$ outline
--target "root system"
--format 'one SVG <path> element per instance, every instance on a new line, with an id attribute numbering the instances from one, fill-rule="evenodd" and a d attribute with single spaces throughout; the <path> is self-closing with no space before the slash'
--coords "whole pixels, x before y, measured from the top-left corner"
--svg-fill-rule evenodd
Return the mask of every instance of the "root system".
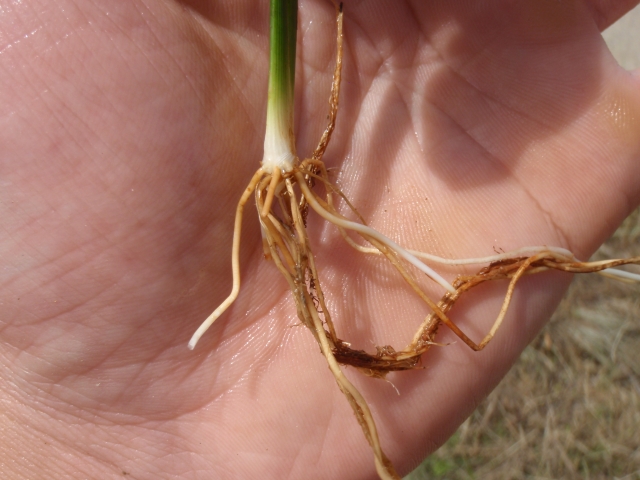
<path id="1" fill-rule="evenodd" d="M 194 335 L 190 343 L 191 349 L 204 332 L 236 298 L 240 287 L 239 258 L 240 232 L 244 207 L 253 193 L 261 225 L 265 257 L 273 261 L 288 283 L 294 299 L 300 321 L 309 329 L 316 340 L 340 389 L 348 400 L 374 454 L 377 472 L 382 479 L 400 479 L 382 449 L 374 420 L 365 399 L 343 373 L 342 366 L 351 366 L 368 376 L 383 378 L 390 372 L 420 368 L 422 356 L 436 343 L 436 335 L 440 326 L 445 325 L 473 350 L 479 351 L 488 345 L 503 321 L 517 283 L 523 276 L 550 270 L 560 270 L 573 273 L 600 272 L 622 264 L 640 263 L 640 257 L 591 263 L 578 262 L 570 252 L 559 248 L 533 247 L 494 256 L 475 274 L 458 276 L 451 285 L 419 258 L 450 264 L 480 263 L 486 259 L 446 260 L 404 249 L 390 239 L 369 227 L 336 186 L 330 183 L 322 158 L 331 138 L 338 109 L 342 61 L 342 10 L 337 13 L 337 58 L 329 103 L 329 121 L 317 147 L 310 158 L 298 162 L 291 172 L 277 170 L 270 174 L 258 169 L 243 194 L 237 208 L 232 258 L 234 283 L 231 294 L 202 325 Z M 360 252 L 384 255 L 410 287 L 425 303 L 432 313 L 424 320 L 410 342 L 400 351 L 389 345 L 377 346 L 375 353 L 352 349 L 349 343 L 339 337 L 326 304 L 320 278 L 306 229 L 310 209 L 336 226 L 349 244 Z M 449 317 L 450 312 L 461 296 L 478 285 L 495 280 L 508 280 L 508 286 L 502 306 L 491 329 L 479 343 L 475 343 Z M 445 294 L 437 301 L 432 300 L 419 285 L 413 272 L 415 267 L 445 288 Z M 360 222 L 351 221 L 335 209 L 335 194 L 343 198 Z M 349 236 L 354 232 L 371 246 L 362 246 Z M 325 191 L 321 197 L 316 190 Z"/>

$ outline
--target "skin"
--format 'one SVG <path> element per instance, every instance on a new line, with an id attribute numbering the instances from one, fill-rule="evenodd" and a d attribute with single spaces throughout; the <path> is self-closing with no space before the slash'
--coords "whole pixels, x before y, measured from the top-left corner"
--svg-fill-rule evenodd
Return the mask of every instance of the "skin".
<path id="1" fill-rule="evenodd" d="M 287 287 L 272 264 L 263 260 L 256 214 L 249 208 L 244 223 L 242 254 L 243 289 L 237 302 L 207 333 L 193 352 L 185 348 L 190 335 L 232 288 L 229 257 L 235 204 L 261 158 L 266 106 L 268 29 L 268 2 L 137 0 L 1 2 L 0 13 L 0 260 L 0 432 L 0 469 L 6 478 L 266 479 L 375 478 L 372 456 L 350 409 L 337 388 L 310 333 L 299 326 Z M 633 6 L 635 1 L 397 2 L 346 1 L 343 88 L 336 132 L 325 157 L 336 181 L 372 225 L 408 247 L 452 257 L 484 255 L 528 245 L 558 244 L 585 260 L 640 201 L 640 82 L 614 62 L 599 33 Z M 385 451 L 403 475 L 441 444 L 492 389 L 553 312 L 571 277 L 553 272 L 522 281 L 502 330 L 483 352 L 474 353 L 443 328 L 438 340 L 450 346 L 433 348 L 423 359 L 425 369 L 388 376 L 401 395 L 388 383 L 346 371 L 371 404 Z M 315 215 L 310 215 L 309 228 L 326 294 L 341 337 L 372 352 L 374 344 L 405 345 L 427 312 L 383 261 L 358 255 Z M 324 127 L 334 54 L 334 9 L 330 2 L 302 0 L 300 10 L 296 119 L 298 155 L 310 154 Z M 495 285 L 472 295 L 452 313 L 455 320 L 477 342 L 491 326 L 506 285 Z M 461 270 L 443 270 L 450 279 Z"/>

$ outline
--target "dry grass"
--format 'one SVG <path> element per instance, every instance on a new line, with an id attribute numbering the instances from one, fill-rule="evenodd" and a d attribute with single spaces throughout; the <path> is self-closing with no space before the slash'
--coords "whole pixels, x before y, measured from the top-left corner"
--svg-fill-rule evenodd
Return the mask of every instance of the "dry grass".
<path id="1" fill-rule="evenodd" d="M 447 443 L 404 480 L 443 479 L 640 479 L 640 298 L 638 285 L 625 284 L 595 275 L 578 275 L 553 318 L 501 383 Z M 638 208 L 596 254 L 593 259 L 616 258 L 640 255 L 640 209 Z"/>

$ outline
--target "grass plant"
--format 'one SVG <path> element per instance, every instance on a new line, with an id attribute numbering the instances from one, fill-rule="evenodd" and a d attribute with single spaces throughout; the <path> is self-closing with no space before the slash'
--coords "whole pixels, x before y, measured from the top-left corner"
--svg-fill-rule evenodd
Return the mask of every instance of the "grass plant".
<path id="1" fill-rule="evenodd" d="M 335 127 L 339 100 L 342 66 L 342 7 L 337 7 L 337 53 L 329 104 L 328 124 L 315 149 L 309 157 L 301 159 L 296 154 L 293 119 L 297 0 L 271 0 L 271 49 L 265 149 L 261 167 L 255 173 L 241 196 L 236 211 L 232 257 L 233 285 L 231 293 L 195 332 L 188 345 L 192 349 L 209 327 L 237 298 L 241 286 L 239 258 L 242 219 L 246 203 L 254 196 L 260 220 L 265 257 L 272 260 L 289 284 L 300 320 L 311 332 L 317 342 L 340 389 L 347 399 L 372 449 L 377 473 L 383 480 L 400 478 L 383 451 L 377 428 L 366 400 L 342 372 L 343 366 L 353 366 L 366 375 L 382 379 L 390 372 L 419 368 L 422 356 L 436 343 L 439 326 L 446 325 L 472 350 L 481 351 L 491 340 L 502 324 L 518 281 L 524 276 L 553 269 L 573 273 L 601 272 L 611 276 L 635 278 L 633 274 L 619 273 L 611 268 L 624 264 L 640 262 L 640 257 L 627 259 L 580 262 L 566 249 L 546 246 L 533 246 L 482 258 L 447 259 L 405 248 L 387 236 L 371 228 L 336 186 L 331 183 L 323 158 Z M 322 290 L 320 277 L 306 229 L 311 210 L 336 227 L 355 252 L 383 256 L 391 263 L 407 285 L 432 310 L 405 347 L 398 349 L 390 345 L 377 346 L 375 353 L 352 349 L 349 342 L 340 338 L 333 322 Z M 448 315 L 460 298 L 477 285 L 505 279 L 508 285 L 502 306 L 490 331 L 478 342 L 468 337 Z M 481 264 L 476 273 L 458 276 L 452 283 L 439 274 L 434 265 L 465 265 Z M 431 298 L 418 280 L 423 273 L 443 290 L 440 300 Z M 350 208 L 348 212 L 337 211 L 337 197 L 341 197 Z"/>

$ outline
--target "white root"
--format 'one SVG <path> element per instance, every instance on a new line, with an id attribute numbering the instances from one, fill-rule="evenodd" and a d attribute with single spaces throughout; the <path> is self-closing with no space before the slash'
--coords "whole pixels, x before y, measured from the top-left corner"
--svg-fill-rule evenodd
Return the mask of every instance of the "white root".
<path id="1" fill-rule="evenodd" d="M 311 207 L 322 217 L 326 220 L 342 228 L 355 231 L 360 234 L 374 238 L 395 252 L 424 273 L 430 278 L 440 285 L 449 292 L 454 293 L 455 289 L 451 284 L 435 271 L 399 245 L 395 242 L 384 235 L 368 226 L 339 217 L 323 208 L 312 193 L 304 180 L 303 174 L 299 172 L 295 172 L 296 179 L 305 198 Z"/>

